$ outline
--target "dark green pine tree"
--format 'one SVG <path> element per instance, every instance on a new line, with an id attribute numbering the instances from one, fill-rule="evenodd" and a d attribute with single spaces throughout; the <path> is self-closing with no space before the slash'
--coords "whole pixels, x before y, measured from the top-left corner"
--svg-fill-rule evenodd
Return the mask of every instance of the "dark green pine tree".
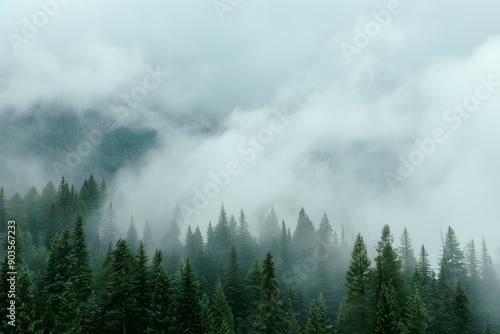
<path id="1" fill-rule="evenodd" d="M 309 315 L 308 320 L 306 324 L 305 330 L 305 334 L 324 334 L 331 333 L 332 326 L 330 325 L 328 317 L 327 318 L 326 307 L 322 296 L 320 293 L 319 300 L 313 299 L 309 311 Z"/>
<path id="2" fill-rule="evenodd" d="M 71 197 L 69 185 L 65 180 L 63 176 L 59 185 L 58 192 L 57 197 L 58 195 L 57 203 L 58 211 L 59 226 L 69 226 L 71 223 Z"/>
<path id="3" fill-rule="evenodd" d="M 38 245 L 43 244 L 43 240 L 39 240 L 41 229 L 42 231 L 42 208 L 40 205 L 40 195 L 36 187 L 32 186 L 27 193 L 23 199 L 26 210 L 26 221 L 23 227 L 26 231 L 31 233 L 34 238 L 34 244 L 38 246 Z"/>
<path id="4" fill-rule="evenodd" d="M 229 304 L 234 314 L 234 319 L 242 318 L 246 313 L 248 307 L 246 303 L 244 292 L 244 288 L 241 279 L 241 272 L 238 260 L 238 255 L 235 247 L 233 246 L 231 249 L 228 262 L 225 268 L 223 278 L 223 287 L 226 292 L 226 296 Z"/>
<path id="5" fill-rule="evenodd" d="M 62 299 L 66 283 L 73 280 L 74 266 L 75 266 L 73 253 L 70 241 L 70 232 L 66 226 L 58 237 L 54 238 L 50 252 L 46 270 L 45 283 L 45 293 L 47 305 L 44 321 L 45 327 L 52 328 L 54 325 L 54 319 L 58 316 L 61 311 Z"/>
<path id="6" fill-rule="evenodd" d="M 393 246 L 393 238 L 389 226 L 385 225 L 383 228 L 381 238 L 377 246 L 377 255 L 375 259 L 376 265 L 377 287 L 377 292 L 380 298 L 383 285 L 391 285 L 397 295 L 395 299 L 396 305 L 395 310 L 399 310 L 402 316 L 403 308 L 406 304 L 406 299 L 405 282 L 401 272 L 401 262 Z"/>
<path id="7" fill-rule="evenodd" d="M 288 235 L 287 231 L 287 227 L 283 219 L 282 222 L 279 247 L 280 255 L 280 268 L 282 273 L 291 269 L 293 257 L 292 250 L 292 238 Z"/>
<path id="8" fill-rule="evenodd" d="M 132 214 L 130 225 L 128 231 L 127 230 L 126 240 L 132 252 L 135 254 L 138 249 L 139 245 L 139 239 L 137 230 L 135 224 L 133 215 Z"/>
<path id="9" fill-rule="evenodd" d="M 426 308 L 421 299 L 420 294 L 417 288 L 415 286 L 413 295 L 410 299 L 407 307 L 406 326 L 409 334 L 425 334 L 428 326 L 427 315 Z"/>
<path id="10" fill-rule="evenodd" d="M 41 321 L 38 315 L 36 304 L 37 298 L 36 288 L 31 277 L 32 276 L 27 266 L 22 262 L 20 263 L 16 263 L 16 269 L 18 274 L 16 278 L 16 333 L 38 333 L 41 329 Z M 3 322 L 7 322 L 9 318 L 6 318 Z"/>
<path id="11" fill-rule="evenodd" d="M 397 250 L 397 252 L 401 261 L 402 273 L 405 280 L 408 283 L 414 271 L 414 269 L 417 263 L 414 253 L 412 242 L 408 231 L 405 226 L 403 232 L 400 238 L 400 245 Z"/>
<path id="12" fill-rule="evenodd" d="M 229 249 L 232 244 L 232 241 L 229 228 L 227 215 L 223 205 L 222 204 L 221 208 L 218 222 L 214 230 L 214 255 L 217 263 L 221 265 L 223 264 L 227 253 Z"/>
<path id="13" fill-rule="evenodd" d="M 449 322 L 447 328 L 447 333 L 452 334 L 470 334 L 474 333 L 474 318 L 468 307 L 469 300 L 462 287 L 460 281 L 458 281 L 455 287 L 454 293 L 451 299 L 451 306 Z"/>
<path id="14" fill-rule="evenodd" d="M 218 280 L 216 287 L 212 305 L 212 324 L 217 333 L 224 334 L 229 333 L 234 333 L 234 319 L 231 307 L 227 299 L 223 289 L 222 283 Z"/>
<path id="15" fill-rule="evenodd" d="M 241 209 L 239 217 L 237 230 L 236 235 L 236 240 L 235 244 L 237 248 L 240 260 L 241 265 L 244 270 L 248 270 L 255 256 L 256 256 L 257 242 L 255 237 L 251 235 L 244 211 Z"/>
<path id="16" fill-rule="evenodd" d="M 465 279 L 466 275 L 464 263 L 464 257 L 463 253 L 460 248 L 460 244 L 454 230 L 450 227 L 449 227 L 445 236 L 445 238 L 442 252 L 442 256 L 440 260 L 440 266 L 442 266 L 444 270 L 445 275 L 447 279 L 447 284 L 451 287 L 455 286 L 455 285 L 458 280 L 462 281 Z"/>
<path id="17" fill-rule="evenodd" d="M 121 239 L 117 242 L 113 255 L 106 292 L 106 303 L 103 307 L 104 315 L 104 330 L 108 333 L 141 333 L 138 325 L 140 324 L 140 310 L 137 305 L 137 298 L 134 281 L 134 269 L 135 265 L 133 256 L 126 241 Z"/>
<path id="18" fill-rule="evenodd" d="M 81 319 L 82 333 L 87 334 L 93 334 L 98 333 L 102 325 L 101 318 L 101 305 L 98 297 L 94 291 L 92 291 L 91 294 L 85 303 L 81 306 Z"/>
<path id="19" fill-rule="evenodd" d="M 81 317 L 80 310 L 78 306 L 78 296 L 73 283 L 74 282 L 68 281 L 64 284 L 64 288 L 60 303 L 60 310 L 55 318 L 54 332 L 64 334 L 78 334 L 82 332 L 81 321 Z"/>
<path id="20" fill-rule="evenodd" d="M 371 262 L 368 256 L 367 248 L 365 244 L 362 236 L 358 234 L 354 244 L 351 256 L 351 261 L 345 279 L 346 291 L 346 295 L 340 307 L 337 318 L 337 332 L 341 334 L 360 333 L 358 334 L 373 333 L 375 317 L 374 311 L 375 307 L 374 301 L 375 301 L 374 281 L 371 267 Z"/>
<path id="21" fill-rule="evenodd" d="M 376 315 L 377 317 L 375 331 L 376 334 L 398 334 L 405 333 L 404 325 L 401 320 L 399 307 L 398 305 L 396 293 L 390 282 L 387 283 L 383 283 L 379 296 L 377 306 L 377 311 Z"/>
<path id="22" fill-rule="evenodd" d="M 177 308 L 174 316 L 177 320 L 178 324 L 177 332 L 196 334 L 207 333 L 208 327 L 207 329 L 206 319 L 203 318 L 204 314 L 204 304 L 202 303 L 201 292 L 199 286 L 199 284 L 195 278 L 189 258 L 187 258 L 180 271 L 176 289 L 176 302 Z"/>
<path id="23" fill-rule="evenodd" d="M 72 275 L 75 289 L 79 303 L 83 303 L 87 301 L 91 294 L 92 270 L 90 263 L 90 256 L 87 248 L 83 221 L 81 212 L 79 210 L 76 215 L 76 221 L 72 236 L 72 254 L 74 261 L 73 273 Z"/>
<path id="24" fill-rule="evenodd" d="M 148 323 L 149 317 L 147 310 L 151 299 L 151 291 L 152 293 L 150 273 L 148 266 L 148 257 L 145 250 L 145 246 L 141 240 L 138 246 L 138 250 L 135 263 L 135 268 L 134 272 L 135 276 L 135 292 L 137 303 L 139 310 L 139 323 L 137 324 L 142 333 L 146 328 Z"/>
<path id="25" fill-rule="evenodd" d="M 290 330 L 290 325 L 287 320 L 287 315 L 283 309 L 283 303 L 280 297 L 280 292 L 279 283 L 272 255 L 268 252 L 262 264 L 262 279 L 260 291 L 260 299 L 258 305 L 258 309 L 254 324 L 254 332 L 257 334 L 273 334 L 284 333 Z"/>
<path id="26" fill-rule="evenodd" d="M 250 268 L 247 274 L 245 285 L 245 289 L 247 301 L 249 307 L 250 315 L 253 316 L 257 313 L 258 304 L 260 299 L 260 287 L 262 283 L 262 268 L 257 258 L 255 258 L 252 263 Z"/>
<path id="27" fill-rule="evenodd" d="M 52 241 L 52 240 L 55 236 L 57 232 L 57 215 L 56 206 L 54 202 L 52 202 L 50 206 L 50 208 L 47 214 L 47 218 L 46 220 L 44 244 L 47 249 L 50 249 Z"/>
<path id="28" fill-rule="evenodd" d="M 162 264 L 162 254 L 160 250 L 156 250 L 153 258 L 151 267 L 152 285 L 152 292 L 150 304 L 148 311 L 149 318 L 146 333 L 150 334 L 171 333 L 175 333 L 176 325 L 175 318 L 172 317 L 173 301 L 173 288 L 169 277 L 165 269 Z"/>
<path id="29" fill-rule="evenodd" d="M 428 332 L 434 334 L 438 334 L 447 333 L 448 324 L 450 321 L 451 304 L 450 303 L 453 292 L 449 286 L 445 271 L 443 266 L 441 266 L 435 288 L 435 291 L 433 299 L 432 312 L 432 317 L 430 320 L 429 325 Z"/>

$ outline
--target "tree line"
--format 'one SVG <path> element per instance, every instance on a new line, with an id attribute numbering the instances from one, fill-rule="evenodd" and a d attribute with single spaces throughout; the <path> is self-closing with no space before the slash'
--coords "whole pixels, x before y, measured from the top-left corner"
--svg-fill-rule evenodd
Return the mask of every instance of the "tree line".
<path id="1" fill-rule="evenodd" d="M 62 177 L 57 189 L 50 180 L 40 194 L 34 186 L 23 196 L 17 193 L 8 199 L 0 187 L 0 219 L 2 239 L 6 240 L 7 221 L 16 219 L 16 328 L 8 324 L 9 287 L 7 241 L 2 250 L 2 267 L 0 273 L 1 333 L 307 333 L 385 333 L 437 333 L 500 333 L 500 284 L 488 246 L 484 240 L 477 246 L 472 239 L 462 247 L 452 227 L 448 227 L 443 238 L 438 271 L 433 269 L 424 245 L 415 253 L 409 232 L 405 227 L 397 244 L 388 224 L 383 227 L 373 260 L 362 235 L 347 237 L 343 225 L 335 226 L 325 213 L 317 228 L 302 207 L 293 231 L 285 221 L 280 222 L 273 208 L 260 222 L 260 232 L 257 237 L 251 234 L 245 213 L 242 208 L 237 216 L 230 215 L 222 205 L 216 225 L 211 223 L 203 234 L 199 227 L 188 226 L 184 234 L 174 218 L 160 236 L 146 222 L 140 238 L 133 216 L 125 236 L 119 236 L 115 208 L 107 199 L 106 181 L 97 182 L 91 173 L 78 191 Z"/>

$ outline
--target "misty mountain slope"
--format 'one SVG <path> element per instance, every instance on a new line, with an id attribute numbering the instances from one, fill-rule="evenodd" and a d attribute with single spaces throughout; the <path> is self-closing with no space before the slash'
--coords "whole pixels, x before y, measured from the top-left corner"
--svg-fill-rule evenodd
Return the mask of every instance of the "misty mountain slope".
<path id="1" fill-rule="evenodd" d="M 116 126 L 112 122 L 104 123 L 102 115 L 94 111 L 89 111 L 80 116 L 71 110 L 54 109 L 50 110 L 38 110 L 34 108 L 31 112 L 19 115 L 5 113 L 0 116 L 0 151 L 2 156 L 7 157 L 9 162 L 14 162 L 18 165 L 36 165 L 54 180 L 59 180 L 61 176 L 70 177 L 75 180 L 82 180 L 89 171 L 93 171 L 98 175 L 106 177 L 112 176 L 123 166 L 134 164 L 147 152 L 157 144 L 157 132 L 151 129 Z M 0 165 L 0 173 L 7 180 L 16 175 L 16 168 L 5 160 Z"/>

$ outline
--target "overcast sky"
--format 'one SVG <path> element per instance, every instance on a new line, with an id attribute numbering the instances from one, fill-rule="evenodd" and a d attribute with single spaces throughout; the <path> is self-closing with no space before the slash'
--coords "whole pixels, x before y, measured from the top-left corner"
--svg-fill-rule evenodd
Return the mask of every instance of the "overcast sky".
<path id="1" fill-rule="evenodd" d="M 221 202 L 234 215 L 243 206 L 255 231 L 259 217 L 273 204 L 279 217 L 294 228 L 302 205 L 316 225 L 325 211 L 338 229 L 342 221 L 372 240 L 378 238 L 382 225 L 389 222 L 397 238 L 406 225 L 417 248 L 423 241 L 435 253 L 439 248 L 439 230 L 454 227 L 462 241 L 485 236 L 490 245 L 499 244 L 500 152 L 500 61 L 499 1 L 361 1 L 341 3 L 330 1 L 179 1 L 70 1 L 66 4 L 12 0 L 0 2 L 0 99 L 0 110 L 27 114 L 35 104 L 58 102 L 72 106 L 78 112 L 93 108 L 101 110 L 103 117 L 114 117 L 113 108 L 122 94 L 130 94 L 152 69 L 169 73 L 121 122 L 128 126 L 152 127 L 160 132 L 161 147 L 149 152 L 136 168 L 122 169 L 114 181 L 113 200 L 121 211 L 119 217 L 126 222 L 130 214 L 158 225 L 170 220 L 172 208 L 179 204 L 190 224 L 206 227 L 208 220 L 216 221 Z M 203 190 L 211 180 L 210 173 L 226 170 L 229 162 L 237 173 L 202 210 L 193 206 L 194 189 Z M 437 130 L 439 141 L 410 176 L 399 178 L 396 186 L 391 187 L 386 175 L 398 175 L 399 164 L 419 148 L 414 141 L 428 142 Z M 473 111 L 453 112 L 453 106 L 464 104 Z M 261 139 L 253 146 L 247 139 L 261 133 Z M 283 124 L 275 120 L 277 112 L 288 116 Z M 188 206 L 197 212 L 186 216 Z M 212 131 L 198 131 L 208 125 Z M 268 130 L 271 123 L 278 131 Z M 43 13 L 44 6 L 52 16 Z"/>

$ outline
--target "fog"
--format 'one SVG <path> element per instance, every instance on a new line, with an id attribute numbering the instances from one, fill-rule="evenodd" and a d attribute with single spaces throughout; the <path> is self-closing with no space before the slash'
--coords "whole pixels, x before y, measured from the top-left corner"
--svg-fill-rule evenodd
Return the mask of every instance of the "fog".
<path id="1" fill-rule="evenodd" d="M 293 228 L 302 206 L 316 225 L 325 211 L 339 230 L 343 222 L 351 232 L 360 232 L 369 240 L 376 241 L 384 224 L 390 224 L 396 237 L 406 225 L 417 248 L 424 241 L 431 254 L 436 254 L 440 248 L 439 230 L 452 226 L 463 243 L 473 237 L 477 242 L 484 236 L 493 251 L 499 246 L 500 149 L 500 114 L 500 32 L 498 24 L 499 3 L 455 2 L 401 1 L 395 10 L 388 1 L 361 1 L 341 5 L 334 2 L 240 1 L 222 14 L 211 1 L 166 1 L 147 3 L 124 1 L 49 2 L 7 1 L 0 2 L 0 55 L 0 111 L 3 118 L 47 111 L 54 102 L 83 117 L 88 110 L 99 111 L 95 123 L 114 118 L 114 125 L 156 129 L 159 143 L 133 164 L 122 167 L 110 180 L 111 198 L 125 229 L 132 214 L 140 224 L 148 219 L 157 230 L 174 218 L 175 210 L 182 227 L 199 225 L 205 230 L 209 220 L 216 221 L 221 204 L 236 215 L 243 207 L 256 234 L 259 220 L 273 205 L 279 217 Z M 30 156 L 12 158 L 5 152 L 0 152 L 4 165 L 17 177 L 0 176 L 5 187 L 24 194 L 32 183 L 40 190 L 49 178 L 58 183 L 58 175 Z M 157 85 L 123 115 L 115 112 L 125 104 L 123 94 L 130 96 L 152 71 L 163 74 Z M 402 162 L 418 149 L 420 161 L 408 177 L 396 176 Z M 52 14 L 40 27 L 35 26 L 37 14 L 50 3 Z M 383 21 L 378 32 L 365 32 L 378 19 Z M 207 186 L 216 194 L 200 200 Z M 219 185 L 211 175 L 219 175 Z"/>

